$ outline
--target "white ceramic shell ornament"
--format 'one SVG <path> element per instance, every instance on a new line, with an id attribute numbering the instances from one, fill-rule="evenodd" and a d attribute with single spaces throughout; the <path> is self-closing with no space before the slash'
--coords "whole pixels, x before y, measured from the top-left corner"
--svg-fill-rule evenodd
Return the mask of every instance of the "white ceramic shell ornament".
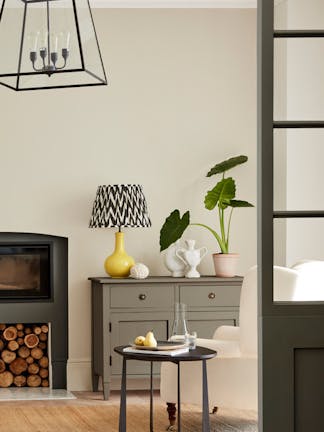
<path id="1" fill-rule="evenodd" d="M 131 277 L 135 279 L 144 279 L 148 277 L 149 273 L 149 268 L 145 265 L 142 263 L 136 263 L 135 265 L 131 267 L 130 272 L 130 277 Z"/>

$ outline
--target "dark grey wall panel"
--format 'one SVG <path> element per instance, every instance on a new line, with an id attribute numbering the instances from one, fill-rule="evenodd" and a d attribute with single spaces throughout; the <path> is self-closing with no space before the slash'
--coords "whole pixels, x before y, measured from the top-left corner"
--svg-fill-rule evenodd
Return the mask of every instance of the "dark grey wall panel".
<path id="1" fill-rule="evenodd" d="M 324 412 L 323 406 L 324 398 L 324 347 L 324 316 L 298 316 L 292 317 L 266 316 L 261 319 L 262 335 L 267 335 L 260 349 L 260 362 L 262 366 L 263 400 L 262 424 L 258 432 L 273 432 L 275 427 L 275 432 L 307 432 L 324 430 L 323 416 Z"/>
<path id="2" fill-rule="evenodd" d="M 324 348 L 314 348 L 308 349 L 298 348 L 294 350 L 295 372 L 295 432 L 324 431 L 324 411 L 323 407 L 324 399 Z"/>

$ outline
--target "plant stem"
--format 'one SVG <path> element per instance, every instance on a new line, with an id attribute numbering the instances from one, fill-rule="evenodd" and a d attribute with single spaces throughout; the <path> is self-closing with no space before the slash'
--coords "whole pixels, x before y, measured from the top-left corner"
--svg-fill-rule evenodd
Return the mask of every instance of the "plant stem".
<path id="1" fill-rule="evenodd" d="M 224 223 L 224 209 L 221 209 L 219 206 L 219 220 L 221 232 L 222 238 L 223 243 L 226 244 L 225 228 Z"/>
<path id="2" fill-rule="evenodd" d="M 231 210 L 228 222 L 227 235 L 226 243 L 227 253 L 228 253 L 229 238 L 230 228 L 231 223 L 232 215 L 234 208 L 233 206 L 231 209 Z"/>
<path id="3" fill-rule="evenodd" d="M 223 241 L 222 239 L 217 232 L 208 226 L 204 224 L 196 223 L 191 223 L 190 226 L 198 226 L 203 227 L 210 231 L 216 239 L 219 245 L 222 252 L 223 253 L 227 253 L 226 250 L 226 245 Z"/>

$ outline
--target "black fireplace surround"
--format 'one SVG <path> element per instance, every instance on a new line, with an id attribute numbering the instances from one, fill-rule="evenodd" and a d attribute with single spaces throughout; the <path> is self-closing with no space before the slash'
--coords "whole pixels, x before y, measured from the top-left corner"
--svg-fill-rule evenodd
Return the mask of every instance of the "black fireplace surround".
<path id="1" fill-rule="evenodd" d="M 68 239 L 64 237 L 29 233 L 8 233 L 0 232 L 0 322 L 8 324 L 25 323 L 50 323 L 51 333 L 50 337 L 51 343 L 50 349 L 51 355 L 52 375 L 51 388 L 56 389 L 66 389 L 67 384 L 66 373 L 68 354 Z"/>

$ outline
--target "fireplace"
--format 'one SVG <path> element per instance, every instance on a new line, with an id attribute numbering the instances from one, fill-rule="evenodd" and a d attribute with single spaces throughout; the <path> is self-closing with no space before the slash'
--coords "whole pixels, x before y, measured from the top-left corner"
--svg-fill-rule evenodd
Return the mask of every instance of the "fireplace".
<path id="1" fill-rule="evenodd" d="M 52 374 L 51 387 L 55 389 L 66 389 L 66 369 L 68 354 L 68 238 L 30 233 L 0 233 L 0 321 L 6 325 L 22 323 L 26 326 L 32 326 L 36 323 L 48 323 L 51 329 L 50 346 L 48 346 L 51 356 L 51 364 Z"/>

